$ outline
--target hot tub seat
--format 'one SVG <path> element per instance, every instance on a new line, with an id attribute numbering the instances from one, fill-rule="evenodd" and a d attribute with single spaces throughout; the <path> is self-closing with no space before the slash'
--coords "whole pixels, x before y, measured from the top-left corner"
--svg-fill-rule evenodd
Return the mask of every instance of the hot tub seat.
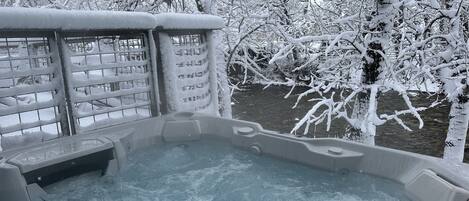
<path id="1" fill-rule="evenodd" d="M 93 139 L 85 139 L 66 141 L 59 141 L 55 143 L 43 146 L 30 149 L 23 152 L 7 160 L 7 162 L 13 165 L 18 166 L 22 173 L 26 173 L 43 168 L 53 165 L 59 164 L 70 160 L 83 157 L 105 151 L 113 148 L 112 142 L 106 139 L 101 138 L 97 138 Z"/>

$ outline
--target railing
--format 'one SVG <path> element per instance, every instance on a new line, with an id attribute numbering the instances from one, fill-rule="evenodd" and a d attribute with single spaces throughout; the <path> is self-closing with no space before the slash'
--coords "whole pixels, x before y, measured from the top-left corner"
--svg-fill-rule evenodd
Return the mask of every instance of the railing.
<path id="1" fill-rule="evenodd" d="M 0 8 L 0 28 L 0 131 L 1 147 L 8 148 L 24 145 L 29 141 L 42 141 L 64 136 L 82 133 L 90 130 L 150 117 L 173 111 L 188 111 L 218 114 L 218 91 L 211 30 L 221 28 L 223 21 L 218 17 L 201 15 L 164 14 L 154 16 L 142 13 L 76 11 L 66 11 L 43 9 L 26 9 Z"/>

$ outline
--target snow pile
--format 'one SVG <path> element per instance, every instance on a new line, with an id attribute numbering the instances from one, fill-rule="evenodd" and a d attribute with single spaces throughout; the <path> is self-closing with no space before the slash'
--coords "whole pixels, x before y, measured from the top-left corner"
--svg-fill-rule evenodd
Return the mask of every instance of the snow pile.
<path id="1" fill-rule="evenodd" d="M 22 136 L 21 134 L 15 135 L 6 135 L 1 137 L 0 146 L 0 151 L 14 148 L 22 146 L 26 146 L 45 141 L 53 139 L 58 137 L 58 135 L 39 131 L 40 132 L 25 132 Z"/>

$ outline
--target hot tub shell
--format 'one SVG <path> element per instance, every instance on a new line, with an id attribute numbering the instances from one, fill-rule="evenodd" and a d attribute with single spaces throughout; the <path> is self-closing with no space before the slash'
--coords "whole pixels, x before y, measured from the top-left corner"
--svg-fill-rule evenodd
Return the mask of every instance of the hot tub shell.
<path id="1" fill-rule="evenodd" d="M 166 142 L 175 142 L 199 140 L 203 138 L 215 138 L 231 142 L 234 146 L 250 150 L 258 154 L 265 154 L 284 159 L 331 171 L 351 171 L 360 172 L 392 180 L 405 186 L 405 190 L 410 199 L 414 201 L 469 201 L 469 182 L 468 177 L 469 166 L 465 164 L 454 164 L 448 165 L 446 161 L 438 158 L 386 148 L 366 145 L 338 139 L 313 139 L 283 134 L 263 129 L 259 124 L 251 122 L 213 117 L 206 115 L 187 112 L 182 112 L 128 123 L 98 130 L 88 133 L 60 139 L 27 147 L 6 151 L 0 154 L 0 201 L 26 201 L 47 200 L 47 195 L 37 183 L 28 183 L 25 176 L 29 172 L 42 168 L 68 162 L 73 167 L 73 160 L 82 157 L 112 149 L 113 157 L 106 159 L 107 166 L 104 174 L 111 175 L 116 174 L 126 163 L 128 154 L 145 147 L 156 146 Z M 30 152 L 42 157 L 31 158 Z M 47 154 L 51 150 L 60 150 Z M 87 146 L 77 146 L 88 143 Z"/>

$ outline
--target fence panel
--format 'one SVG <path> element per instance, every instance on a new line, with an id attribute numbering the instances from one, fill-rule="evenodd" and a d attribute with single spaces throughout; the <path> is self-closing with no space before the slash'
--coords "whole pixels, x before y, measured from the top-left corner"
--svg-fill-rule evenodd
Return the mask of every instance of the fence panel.
<path id="1" fill-rule="evenodd" d="M 66 118 L 61 117 L 65 108 L 64 101 L 64 91 L 62 87 L 63 80 L 61 75 L 60 62 L 53 32 L 46 33 L 33 33 L 27 34 L 21 33 L 0 35 L 0 135 L 2 139 L 2 146 L 4 149 L 22 144 L 52 139 L 68 133 L 67 129 L 63 129 L 61 124 L 67 128 Z"/>
<path id="2" fill-rule="evenodd" d="M 162 65 L 164 77 L 164 83 L 167 102 L 168 112 L 182 111 L 203 112 L 201 113 L 217 114 L 218 110 L 217 98 L 218 98 L 216 86 L 216 70 L 210 55 L 210 43 L 208 42 L 206 33 L 195 33 L 191 34 L 185 33 L 178 33 L 174 34 L 160 33 L 159 37 Z"/>
<path id="3" fill-rule="evenodd" d="M 147 39 L 145 33 L 133 34 L 112 33 L 110 34 L 100 34 L 76 36 L 76 34 L 65 34 L 63 41 L 65 66 L 67 72 L 73 116 L 76 127 L 78 133 L 83 131 L 97 128 L 145 118 L 152 116 L 152 104 L 154 104 L 152 90 L 152 85 L 151 64 L 149 58 L 149 48 L 146 41 Z"/>

